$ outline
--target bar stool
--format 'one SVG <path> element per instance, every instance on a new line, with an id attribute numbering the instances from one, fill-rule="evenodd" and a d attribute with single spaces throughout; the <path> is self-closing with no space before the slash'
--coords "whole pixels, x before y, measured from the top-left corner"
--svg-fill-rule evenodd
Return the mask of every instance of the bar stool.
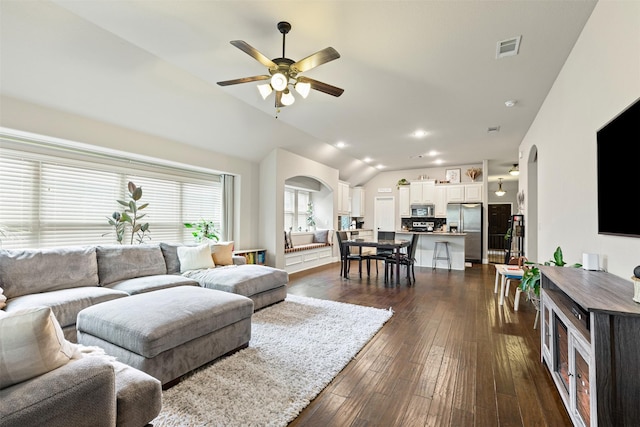
<path id="1" fill-rule="evenodd" d="M 433 255 L 432 265 L 432 269 L 436 269 L 436 264 L 438 260 L 446 260 L 448 263 L 448 270 L 451 271 L 451 261 L 449 249 L 449 241 L 436 241 L 435 244 Z M 443 252 L 441 251 L 444 250 L 445 256 L 439 255 L 439 252 Z"/>

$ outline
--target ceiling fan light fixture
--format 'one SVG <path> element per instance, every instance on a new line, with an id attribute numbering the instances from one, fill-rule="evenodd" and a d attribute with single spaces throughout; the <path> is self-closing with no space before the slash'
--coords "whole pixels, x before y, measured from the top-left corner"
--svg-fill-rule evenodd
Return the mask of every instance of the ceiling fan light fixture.
<path id="1" fill-rule="evenodd" d="M 291 92 L 288 90 L 284 92 L 281 98 L 281 103 L 286 106 L 288 106 L 292 105 L 295 101 L 295 99 Z"/>
<path id="2" fill-rule="evenodd" d="M 513 176 L 518 176 L 519 174 L 520 173 L 518 164 L 513 164 L 513 167 L 509 170 L 509 174 Z"/>
<path id="3" fill-rule="evenodd" d="M 258 89 L 264 101 L 270 94 L 271 94 L 273 90 L 270 84 L 262 84 L 257 86 Z"/>
<path id="4" fill-rule="evenodd" d="M 502 178 L 499 178 L 499 186 L 495 193 L 498 197 L 501 197 L 505 195 L 506 193 L 506 191 L 502 189 Z"/>
<path id="5" fill-rule="evenodd" d="M 310 92 L 311 87 L 311 83 L 301 82 L 297 82 L 294 87 L 297 92 L 304 98 L 306 99 Z"/>
<path id="6" fill-rule="evenodd" d="M 288 84 L 288 80 L 286 76 L 282 73 L 277 73 L 273 74 L 270 83 L 271 81 L 271 86 L 274 90 L 278 91 L 282 91 L 286 88 Z"/>

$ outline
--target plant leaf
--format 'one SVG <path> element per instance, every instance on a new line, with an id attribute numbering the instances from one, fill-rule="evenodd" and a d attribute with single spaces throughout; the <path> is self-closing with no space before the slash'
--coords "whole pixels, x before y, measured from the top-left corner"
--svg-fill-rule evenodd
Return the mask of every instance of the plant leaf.
<path id="1" fill-rule="evenodd" d="M 150 204 L 146 203 L 142 205 L 137 208 L 139 210 L 141 210 L 145 208 Z"/>
<path id="2" fill-rule="evenodd" d="M 137 187 L 136 186 L 133 182 L 129 181 L 128 184 L 128 190 L 131 194 L 132 193 L 135 191 Z"/>
<path id="3" fill-rule="evenodd" d="M 121 200 L 117 200 L 118 203 L 126 207 L 130 206 L 129 205 L 129 203 Z"/>
<path id="4" fill-rule="evenodd" d="M 131 196 L 133 200 L 138 201 L 142 196 L 142 189 L 140 186 L 133 191 Z"/>

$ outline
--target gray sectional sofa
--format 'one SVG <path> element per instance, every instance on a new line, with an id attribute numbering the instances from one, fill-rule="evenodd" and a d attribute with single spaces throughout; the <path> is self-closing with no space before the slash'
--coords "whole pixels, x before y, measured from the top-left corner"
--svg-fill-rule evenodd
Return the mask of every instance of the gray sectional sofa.
<path id="1" fill-rule="evenodd" d="M 49 306 L 58 320 L 68 340 L 76 342 L 76 319 L 80 311 L 95 304 L 146 292 L 178 286 L 198 286 L 237 293 L 250 298 L 254 301 L 254 310 L 284 300 L 289 276 L 285 271 L 265 266 L 247 265 L 244 257 L 234 255 L 233 262 L 237 268 L 219 267 L 201 272 L 200 281 L 180 274 L 180 264 L 177 252 L 178 244 L 161 243 L 144 245 L 114 245 L 14 250 L 0 250 L 0 287 L 7 298 L 5 311 L 9 312 L 37 306 Z"/>
<path id="2" fill-rule="evenodd" d="M 217 358 L 233 350 L 247 345 L 250 337 L 250 320 L 252 311 L 285 300 L 288 275 L 285 271 L 265 266 L 247 265 L 244 257 L 233 256 L 233 265 L 180 273 L 179 245 L 162 243 L 130 246 L 113 245 L 17 250 L 0 250 L 0 285 L 7 299 L 5 308 L 0 313 L 10 313 L 41 306 L 49 307 L 60 325 L 66 339 L 72 342 L 78 341 L 77 322 L 79 314 L 84 311 L 92 328 L 99 331 L 100 338 L 114 345 L 105 350 L 122 351 L 116 355 L 128 364 L 128 357 L 140 359 L 140 366 L 130 363 L 142 370 L 150 362 L 146 354 L 136 355 L 135 335 L 140 331 L 154 333 L 176 327 L 170 320 L 172 303 L 182 297 L 182 305 L 188 305 L 189 295 L 196 296 L 206 287 L 213 290 L 207 297 L 212 314 L 233 323 L 226 326 L 210 319 L 207 334 L 184 343 L 173 340 L 171 351 L 192 351 L 193 344 L 209 357 L 193 363 L 198 365 Z M 196 367 L 182 363 L 164 367 L 172 358 L 158 357 L 153 364 L 153 377 L 123 363 L 79 359 L 38 377 L 0 390 L 0 426 L 11 417 L 18 423 L 45 419 L 50 415 L 56 419 L 47 421 L 47 425 L 143 425 L 156 416 L 160 409 L 159 387 L 173 377 Z M 155 332 L 148 322 L 138 322 L 138 330 L 128 333 L 124 340 L 127 348 L 117 347 L 123 330 L 111 332 L 109 328 L 99 324 L 101 318 L 124 327 L 138 320 L 124 315 L 115 320 L 109 315 L 115 310 L 136 311 L 135 300 L 146 306 L 151 302 L 167 310 L 157 315 L 147 306 L 147 316 L 157 319 Z M 65 415 L 64 407 L 90 411 L 85 424 L 75 424 L 72 411 Z M 158 342 L 158 336 L 146 336 L 144 346 Z M 244 314 L 230 316 L 241 305 Z M 207 317 L 206 309 L 199 314 L 201 321 Z M 141 414 L 136 408 L 140 406 L 149 408 Z M 201 326 L 203 322 L 191 318 L 191 327 L 194 321 Z M 87 376 L 85 369 L 92 371 L 96 375 Z M 237 294 L 230 300 L 223 295 Z M 82 389 L 95 390 L 85 394 Z M 186 287 L 182 293 L 178 287 Z"/>

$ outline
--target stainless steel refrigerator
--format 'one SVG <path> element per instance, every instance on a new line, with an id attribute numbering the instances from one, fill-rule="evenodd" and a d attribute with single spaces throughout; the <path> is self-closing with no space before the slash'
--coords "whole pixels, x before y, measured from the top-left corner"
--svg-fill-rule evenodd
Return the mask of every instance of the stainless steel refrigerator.
<path id="1" fill-rule="evenodd" d="M 483 220 L 483 212 L 482 203 L 449 203 L 447 206 L 447 226 L 450 230 L 457 225 L 457 232 L 466 233 L 465 242 L 465 261 L 470 262 L 482 262 L 482 242 Z"/>

